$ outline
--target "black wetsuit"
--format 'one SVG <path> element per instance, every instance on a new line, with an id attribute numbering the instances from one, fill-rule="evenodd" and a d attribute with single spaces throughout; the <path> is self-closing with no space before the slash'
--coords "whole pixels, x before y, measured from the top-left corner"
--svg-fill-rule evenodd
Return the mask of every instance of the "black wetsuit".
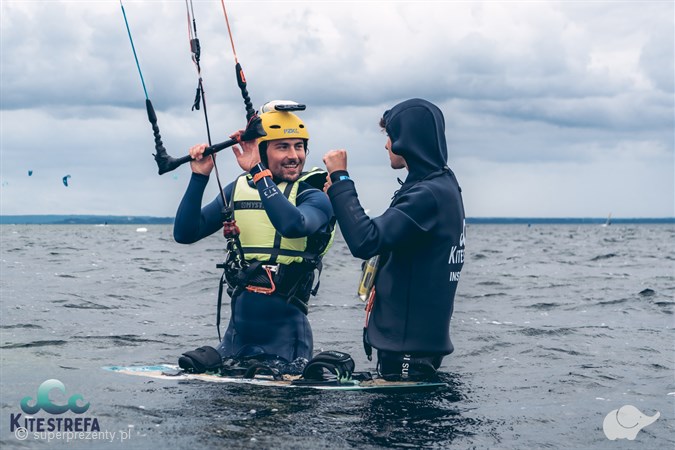
<path id="1" fill-rule="evenodd" d="M 443 356 L 454 351 L 449 332 L 455 294 L 464 259 L 464 211 L 460 188 L 452 171 L 446 166 L 447 156 L 444 119 L 440 110 L 431 103 L 417 98 L 401 103 L 385 113 L 386 130 L 392 142 L 392 152 L 405 158 L 409 173 L 401 188 L 396 192 L 390 206 L 381 216 L 371 219 L 365 213 L 359 202 L 354 183 L 345 177 L 346 171 L 331 173 L 333 184 L 328 192 L 342 233 L 353 255 L 364 260 L 379 254 L 380 264 L 375 283 L 376 295 L 365 338 L 370 345 L 377 349 L 380 362 L 384 356 L 393 354 L 394 359 L 402 362 L 405 355 L 428 357 L 434 367 L 439 367 Z"/>
<path id="2" fill-rule="evenodd" d="M 300 357 L 311 359 L 313 350 L 312 330 L 305 314 L 287 301 L 285 297 L 276 294 L 268 295 L 244 291 L 232 298 L 232 313 L 226 333 L 217 350 L 225 358 L 239 353 L 247 348 L 262 348 L 266 354 L 279 356 L 289 361 Z M 270 221 L 281 235 L 288 238 L 297 238 L 312 235 L 320 231 L 325 231 L 333 214 L 331 206 L 324 193 L 304 182 L 300 182 L 295 207 L 288 201 L 275 185 L 267 190 L 267 195 L 262 195 L 265 183 L 259 181 L 257 188 Z M 223 225 L 221 215 L 223 204 L 220 196 L 201 209 L 202 196 L 208 181 L 208 176 L 193 173 L 176 215 L 174 226 L 174 237 L 177 242 L 186 244 L 193 243 L 221 229 Z M 228 203 L 235 183 L 231 182 L 223 191 Z M 276 189 L 278 195 L 270 195 L 270 189 Z"/>

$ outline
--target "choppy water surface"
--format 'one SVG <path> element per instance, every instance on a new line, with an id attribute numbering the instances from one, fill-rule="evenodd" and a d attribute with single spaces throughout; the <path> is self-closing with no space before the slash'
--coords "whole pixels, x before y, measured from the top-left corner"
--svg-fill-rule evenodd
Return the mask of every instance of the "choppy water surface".
<path id="1" fill-rule="evenodd" d="M 468 226 L 467 259 L 459 286 L 453 323 L 454 354 L 441 367 L 449 388 L 435 393 L 398 394 L 325 392 L 141 379 L 103 371 L 101 366 L 175 363 L 180 353 L 202 345 L 216 345 L 215 306 L 223 239 L 218 234 L 189 247 L 173 243 L 170 226 L 149 226 L 146 233 L 137 232 L 135 226 L 1 226 L 0 329 L 1 386 L 0 445 L 4 448 L 46 448 L 65 446 L 65 441 L 19 440 L 9 431 L 11 414 L 20 413 L 20 400 L 27 396 L 36 399 L 38 386 L 48 378 L 63 381 L 68 393 L 51 392 L 58 404 L 77 392 L 91 405 L 84 416 L 97 418 L 101 431 L 129 433 L 126 442 L 77 440 L 67 445 L 78 448 L 452 448 L 671 448 L 675 445 L 674 380 L 675 228 L 671 225 L 537 225 L 474 225 Z M 354 294 L 361 263 L 351 258 L 342 240 L 338 239 L 325 261 L 319 296 L 314 299 L 310 314 L 315 336 L 315 351 L 336 349 L 352 354 L 359 370 L 374 370 L 360 349 L 364 307 Z M 602 430 L 603 419 L 611 410 L 631 404 L 650 416 L 659 410 L 661 418 L 640 432 L 635 441 L 608 441 Z M 230 307 L 224 306 L 224 328 Z"/>

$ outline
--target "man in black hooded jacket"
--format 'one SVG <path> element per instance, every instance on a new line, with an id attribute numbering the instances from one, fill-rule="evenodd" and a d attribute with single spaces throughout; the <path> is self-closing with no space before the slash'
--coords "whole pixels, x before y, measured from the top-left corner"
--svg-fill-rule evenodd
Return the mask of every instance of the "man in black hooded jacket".
<path id="1" fill-rule="evenodd" d="M 424 379 L 434 376 L 444 357 L 454 350 L 449 334 L 455 294 L 464 260 L 465 234 L 465 217 L 460 187 L 454 174 L 448 167 L 444 117 L 440 109 L 431 103 L 421 99 L 409 99 L 385 112 L 380 124 L 388 135 L 387 144 L 392 168 L 407 168 L 408 176 L 394 196 L 389 208 L 380 217 L 369 218 L 360 204 L 354 184 L 347 171 L 347 154 L 345 150 L 332 150 L 323 157 L 331 179 L 325 187 L 344 238 L 353 256 L 364 259 L 379 255 L 379 268 L 375 279 L 372 309 L 364 334 L 364 344 L 368 353 L 370 345 L 377 349 L 378 370 L 385 379 Z"/>

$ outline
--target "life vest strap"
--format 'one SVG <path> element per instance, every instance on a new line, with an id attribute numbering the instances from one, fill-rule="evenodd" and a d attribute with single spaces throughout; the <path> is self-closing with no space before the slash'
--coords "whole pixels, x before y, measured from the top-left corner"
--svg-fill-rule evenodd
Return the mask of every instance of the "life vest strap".
<path id="1" fill-rule="evenodd" d="M 243 247 L 244 254 L 268 254 L 274 257 L 283 256 L 296 257 L 300 257 L 304 259 L 311 261 L 317 259 L 317 254 L 305 251 L 291 250 L 276 248 L 254 247 Z"/>

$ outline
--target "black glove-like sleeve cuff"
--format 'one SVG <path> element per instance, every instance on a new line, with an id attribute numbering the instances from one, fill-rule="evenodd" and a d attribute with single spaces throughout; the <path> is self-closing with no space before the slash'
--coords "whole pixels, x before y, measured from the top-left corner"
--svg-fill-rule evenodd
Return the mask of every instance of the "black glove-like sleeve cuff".
<path id="1" fill-rule="evenodd" d="M 335 183 L 344 179 L 350 179 L 348 171 L 344 170 L 339 170 L 335 171 L 330 174 L 330 178 L 332 183 Z"/>

